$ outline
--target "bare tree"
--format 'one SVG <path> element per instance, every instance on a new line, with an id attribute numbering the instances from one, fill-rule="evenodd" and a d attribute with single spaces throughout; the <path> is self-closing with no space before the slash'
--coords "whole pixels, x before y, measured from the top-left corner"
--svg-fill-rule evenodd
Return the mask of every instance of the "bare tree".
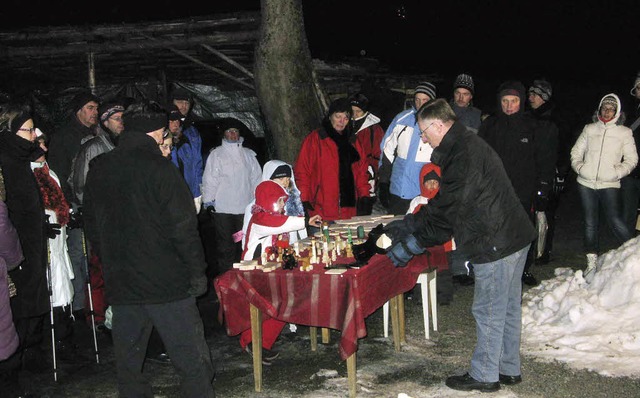
<path id="1" fill-rule="evenodd" d="M 261 0 L 262 21 L 259 40 L 256 50 L 254 73 L 257 94 L 268 128 L 272 135 L 277 158 L 293 164 L 295 160 L 303 138 L 313 129 L 318 127 L 326 108 L 326 104 L 314 74 L 311 57 L 304 26 L 301 0 Z"/>

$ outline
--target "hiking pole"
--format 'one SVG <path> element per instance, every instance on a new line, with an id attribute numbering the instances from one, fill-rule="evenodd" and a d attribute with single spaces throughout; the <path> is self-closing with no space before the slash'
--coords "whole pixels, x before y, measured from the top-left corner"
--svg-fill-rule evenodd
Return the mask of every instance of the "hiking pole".
<path id="1" fill-rule="evenodd" d="M 47 275 L 48 287 L 50 302 L 50 315 L 51 331 L 52 349 L 53 365 L 54 381 L 58 382 L 57 381 L 57 368 L 56 351 L 55 330 L 54 326 L 53 293 L 52 282 L 51 259 L 51 255 L 49 243 L 49 239 L 47 237 Z"/>
<path id="2" fill-rule="evenodd" d="M 90 312 L 92 324 L 92 328 L 96 361 L 99 365 L 99 354 L 97 340 L 95 319 L 95 315 L 92 296 L 92 292 L 88 261 L 87 247 L 85 235 L 83 230 L 81 227 L 82 245 L 84 257 L 85 273 L 90 308 Z"/>

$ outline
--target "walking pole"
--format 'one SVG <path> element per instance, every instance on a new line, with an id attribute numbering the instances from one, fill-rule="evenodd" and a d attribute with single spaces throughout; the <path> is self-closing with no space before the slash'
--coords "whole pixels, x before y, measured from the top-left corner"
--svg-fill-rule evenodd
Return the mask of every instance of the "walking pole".
<path id="1" fill-rule="evenodd" d="M 98 348 L 96 331 L 95 316 L 92 295 L 92 291 L 90 277 L 88 262 L 87 248 L 85 235 L 83 229 L 81 229 L 82 243 L 83 252 L 85 261 L 84 260 L 85 268 L 85 274 L 87 285 L 92 325 L 92 328 L 96 361 L 99 365 L 99 352 Z"/>
<path id="2" fill-rule="evenodd" d="M 52 349 L 53 365 L 54 381 L 58 382 L 57 381 L 57 368 L 56 351 L 55 332 L 54 325 L 53 294 L 52 281 L 51 260 L 51 256 L 48 238 L 47 239 L 47 275 L 48 287 L 50 302 L 50 315 L 51 331 Z"/>

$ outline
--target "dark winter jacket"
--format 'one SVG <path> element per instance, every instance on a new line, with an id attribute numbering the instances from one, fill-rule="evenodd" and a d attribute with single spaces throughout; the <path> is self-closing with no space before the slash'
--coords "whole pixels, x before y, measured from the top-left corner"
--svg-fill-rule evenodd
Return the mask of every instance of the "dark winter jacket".
<path id="1" fill-rule="evenodd" d="M 480 264 L 495 261 L 514 253 L 529 244 L 535 238 L 535 231 L 516 195 L 498 155 L 480 138 L 456 121 L 432 154 L 432 162 L 440 166 L 442 173 L 439 194 L 434 197 L 427 206 L 423 206 L 416 215 L 419 228 L 414 234 L 420 244 L 426 247 L 442 244 L 455 236 L 456 246 L 467 255 L 472 262 Z"/>
<path id="2" fill-rule="evenodd" d="M 568 122 L 557 108 L 555 102 L 546 102 L 536 109 L 531 109 L 530 114 L 537 120 L 542 123 L 542 129 L 557 130 L 558 143 L 557 148 L 556 174 L 562 178 L 566 178 L 571 169 L 570 152 L 573 145 L 573 135 Z"/>
<path id="3" fill-rule="evenodd" d="M 10 221 L 8 217 L 8 210 L 5 203 L 0 200 L 0 361 L 9 357 L 18 348 L 18 337 L 13 322 L 10 304 L 8 284 L 7 271 L 16 267 L 23 259 L 23 255 L 17 233 Z"/>
<path id="4" fill-rule="evenodd" d="M 91 165 L 87 178 L 84 195 L 84 207 L 86 233 L 104 265 L 105 284 L 108 301 L 113 304 L 141 304 L 164 303 L 187 298 L 194 282 L 203 282 L 206 265 L 202 246 L 198 232 L 196 214 L 192 196 L 183 178 L 172 163 L 163 158 L 156 142 L 144 133 L 125 130 L 119 140 L 119 145 L 112 151 L 95 158 Z"/>
<path id="5" fill-rule="evenodd" d="M 18 293 L 11 301 L 14 318 L 33 317 L 47 313 L 49 309 L 49 297 L 46 276 L 47 257 L 46 238 L 44 233 L 45 215 L 41 194 L 35 178 L 30 166 L 30 161 L 39 157 L 42 153 L 38 145 L 9 132 L 0 132 L 0 161 L 4 178 L 7 196 L 6 203 L 9 213 L 9 218 L 17 231 L 25 258 L 18 268 L 14 269 L 10 274 Z"/>
<path id="6" fill-rule="evenodd" d="M 83 139 L 93 136 L 95 132 L 93 128 L 89 128 L 80 123 L 75 114 L 70 116 L 66 125 L 64 126 L 51 136 L 48 155 L 48 162 L 52 170 L 54 170 L 58 176 L 64 193 L 66 198 L 69 203 L 76 203 L 73 193 L 70 186 L 67 182 L 71 171 L 73 161 L 81 146 Z"/>
<path id="7" fill-rule="evenodd" d="M 626 113 L 629 115 L 626 121 L 625 125 L 631 128 L 636 121 L 640 118 L 640 101 L 634 100 L 630 111 Z M 634 129 L 632 131 L 636 147 L 636 150 L 640 150 L 640 125 Z M 631 171 L 630 177 L 640 179 L 640 167 L 636 166 L 632 172 Z"/>
<path id="8" fill-rule="evenodd" d="M 328 126 L 312 131 L 303 142 L 294 169 L 297 186 L 301 193 L 302 202 L 308 202 L 315 208 L 308 214 L 313 215 L 320 214 L 324 220 L 328 221 L 351 218 L 356 215 L 356 208 L 355 203 L 350 206 L 343 206 L 340 201 L 341 193 L 340 162 L 337 145 L 327 132 Z M 366 156 L 357 140 L 356 140 L 353 144 L 359 155 L 359 159 L 351 164 L 351 170 L 353 177 L 353 193 L 356 201 L 360 198 L 369 196 L 369 191 Z"/>
<path id="9" fill-rule="evenodd" d="M 524 88 L 521 84 L 517 84 L 520 95 L 520 111 L 509 116 L 500 110 L 497 114 L 486 119 L 482 124 L 478 133 L 495 151 L 502 160 L 505 169 L 524 208 L 530 211 L 537 191 L 546 196 L 551 189 L 555 173 L 555 168 L 557 156 L 557 131 L 553 129 L 546 129 L 537 121 L 523 112 L 524 104 Z"/>
<path id="10" fill-rule="evenodd" d="M 73 161 L 71 173 L 68 182 L 73 193 L 74 203 L 81 205 L 83 201 L 84 186 L 89 168 L 90 161 L 99 155 L 113 150 L 115 146 L 108 133 L 98 126 L 96 136 L 84 142 L 81 146 Z"/>

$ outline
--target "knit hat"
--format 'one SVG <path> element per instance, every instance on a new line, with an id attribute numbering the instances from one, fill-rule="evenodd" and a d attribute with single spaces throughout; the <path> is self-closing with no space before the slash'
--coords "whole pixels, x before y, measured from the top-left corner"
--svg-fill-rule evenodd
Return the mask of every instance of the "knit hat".
<path id="1" fill-rule="evenodd" d="M 120 103 L 111 101 L 100 105 L 98 109 L 98 112 L 101 122 L 105 122 L 108 119 L 115 114 L 120 112 L 124 112 L 125 108 Z"/>
<path id="2" fill-rule="evenodd" d="M 552 86 L 548 81 L 540 79 L 542 80 L 535 80 L 531 86 L 528 91 L 529 94 L 536 94 L 540 96 L 544 101 L 549 101 L 552 95 Z"/>
<path id="3" fill-rule="evenodd" d="M 640 73 L 639 71 L 634 82 L 634 85 L 630 92 L 631 94 L 631 95 L 635 96 L 636 94 L 637 89 L 640 84 Z"/>
<path id="4" fill-rule="evenodd" d="M 171 121 L 175 121 L 177 120 L 182 121 L 184 118 L 180 111 L 176 105 L 172 105 L 169 112 L 168 116 L 168 120 Z"/>
<path id="5" fill-rule="evenodd" d="M 335 113 L 347 113 L 350 115 L 352 112 L 350 101 L 346 98 L 340 98 L 335 100 L 330 104 L 327 115 L 329 116 Z"/>
<path id="6" fill-rule="evenodd" d="M 99 98 L 94 95 L 90 92 L 84 91 L 77 94 L 72 100 L 70 104 L 70 108 L 75 112 L 79 111 L 82 108 L 89 102 L 94 102 L 99 105 L 100 101 Z"/>
<path id="7" fill-rule="evenodd" d="M 518 81 L 508 81 L 501 84 L 498 90 L 498 100 L 501 100 L 503 96 L 511 95 L 518 96 L 522 100 L 524 99 L 524 95 L 525 91 L 524 86 Z"/>
<path id="8" fill-rule="evenodd" d="M 129 108 L 123 115 L 123 121 L 127 132 L 134 132 L 146 134 L 167 127 L 168 123 L 167 113 L 156 103 L 151 103 L 149 104 L 140 104 L 141 111 L 135 109 L 135 105 Z"/>
<path id="9" fill-rule="evenodd" d="M 611 95 L 606 95 L 602 100 L 600 105 L 600 109 L 601 109 L 606 105 L 608 105 L 613 106 L 616 111 L 617 111 L 618 107 L 618 102 L 615 97 Z"/>
<path id="10" fill-rule="evenodd" d="M 362 93 L 358 93 L 351 97 L 350 102 L 351 106 L 355 106 L 359 108 L 364 112 L 367 112 L 368 108 L 369 102 L 368 98 L 363 94 Z"/>
<path id="11" fill-rule="evenodd" d="M 453 86 L 453 89 L 462 88 L 466 89 L 470 91 L 473 96 L 474 92 L 474 82 L 472 76 L 463 73 L 457 76 Z"/>
<path id="12" fill-rule="evenodd" d="M 191 93 L 187 90 L 181 87 L 178 87 L 172 91 L 171 98 L 173 100 L 182 100 L 191 101 L 192 97 Z"/>
<path id="13" fill-rule="evenodd" d="M 276 168 L 270 177 L 271 180 L 278 178 L 289 177 L 289 179 L 292 175 L 292 172 L 291 167 L 287 164 L 282 164 Z"/>
<path id="14" fill-rule="evenodd" d="M 414 91 L 414 95 L 418 93 L 422 93 L 428 95 L 430 98 L 432 100 L 436 98 L 436 89 L 435 85 L 429 82 L 420 82 L 416 87 Z"/>

